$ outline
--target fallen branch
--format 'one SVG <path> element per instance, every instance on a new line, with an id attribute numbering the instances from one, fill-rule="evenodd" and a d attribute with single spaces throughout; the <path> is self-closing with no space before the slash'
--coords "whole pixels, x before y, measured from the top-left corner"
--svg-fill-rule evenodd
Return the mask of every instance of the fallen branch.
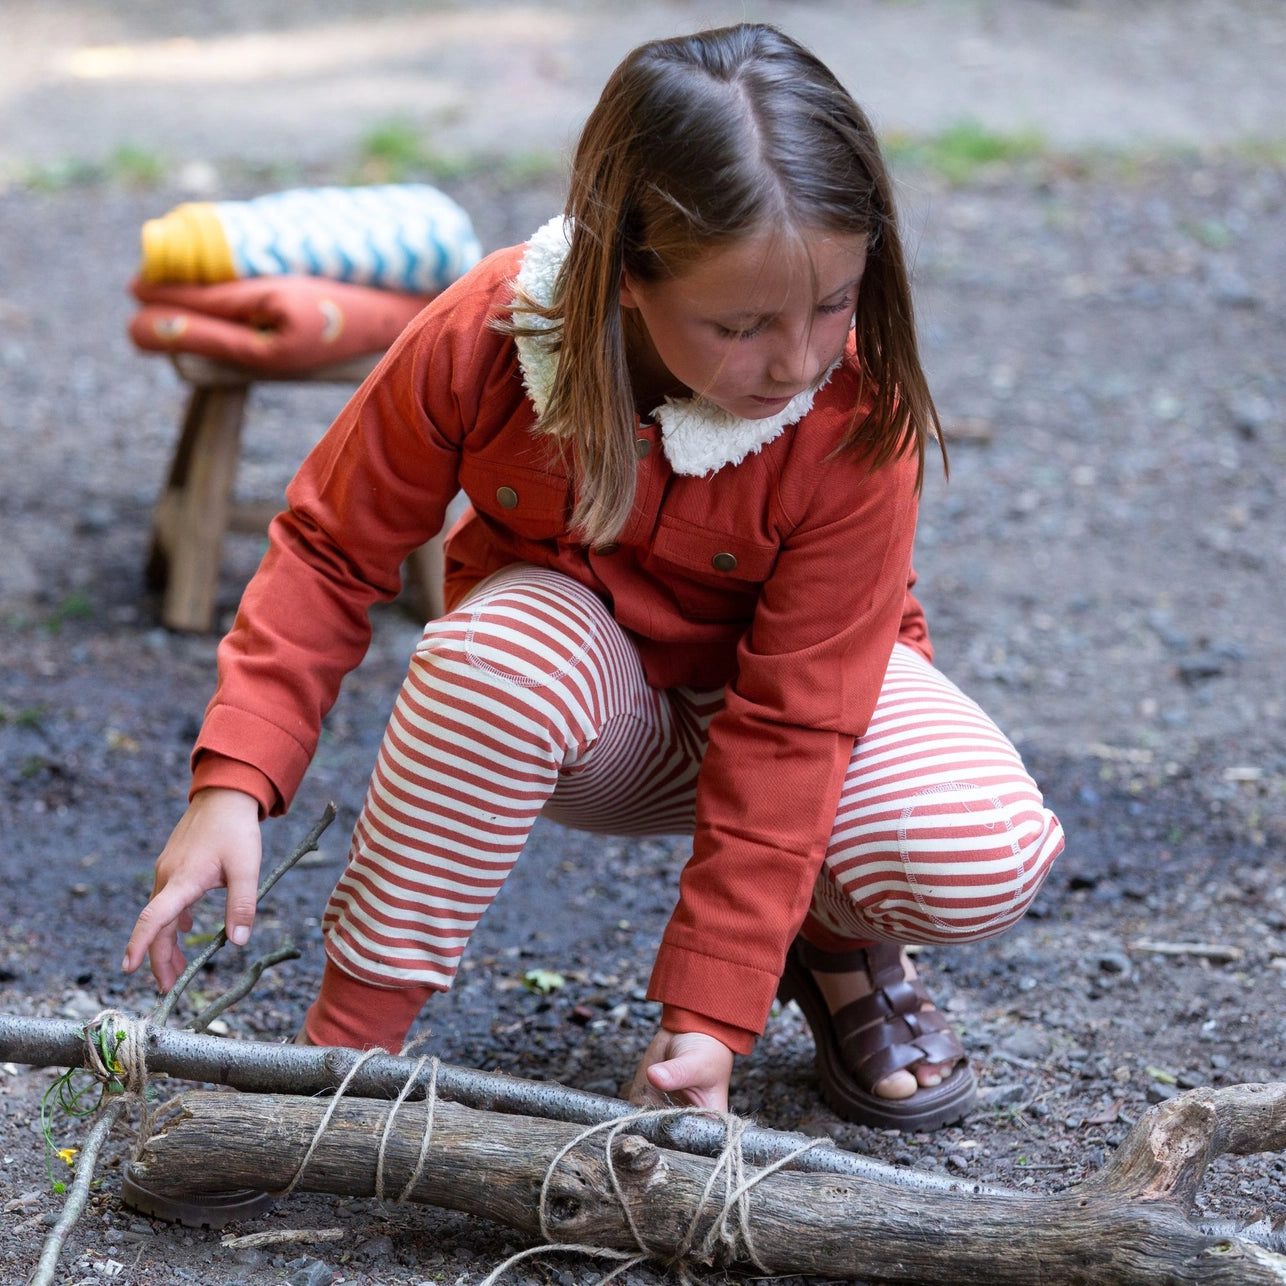
<path id="1" fill-rule="evenodd" d="M 243 1235 L 226 1235 L 221 1240 L 221 1245 L 227 1249 L 259 1248 L 284 1244 L 329 1242 L 342 1240 L 350 1234 L 343 1228 L 322 1229 L 278 1229 Z"/>
<path id="2" fill-rule="evenodd" d="M 204 1032 L 213 1021 L 240 999 L 244 998 L 255 986 L 266 969 L 274 965 L 299 958 L 302 953 L 287 940 L 280 947 L 253 961 L 230 987 L 213 1001 L 192 1020 L 190 1027 L 195 1032 Z"/>
<path id="3" fill-rule="evenodd" d="M 597 1131 L 537 1118 L 481 1112 L 453 1103 L 436 1103 L 430 1145 L 422 1151 L 427 1105 L 404 1105 L 390 1123 L 390 1104 L 348 1097 L 336 1106 L 328 1131 L 315 1139 L 327 1103 L 295 1095 L 254 1096 L 198 1091 L 181 1095 L 179 1115 L 145 1144 L 135 1168 L 154 1190 L 190 1190 L 195 1172 L 210 1189 L 249 1186 L 280 1191 L 292 1184 L 310 1191 L 372 1197 L 381 1148 L 393 1186 L 415 1173 L 410 1199 L 484 1217 L 564 1246 L 660 1259 L 751 1266 L 769 1274 L 812 1274 L 958 1286 L 1112 1282 L 1127 1286 L 1286 1283 L 1286 1257 L 1234 1237 L 1204 1233 L 1183 1216 L 1211 1159 L 1286 1145 L 1286 1084 L 1195 1090 L 1150 1110 L 1105 1168 L 1091 1179 L 1054 1195 L 907 1190 L 871 1179 L 782 1169 L 736 1181 L 736 1166 L 654 1145 L 641 1135 L 650 1114 Z M 311 1147 L 311 1157 L 302 1177 L 296 1173 Z"/>
<path id="4" fill-rule="evenodd" d="M 352 1050 L 222 1039 L 169 1028 L 147 1028 L 145 1044 L 148 1071 L 252 1092 L 315 1095 L 336 1089 L 363 1056 Z M 624 1101 L 559 1085 L 442 1064 L 437 1073 L 438 1097 L 485 1111 L 535 1116 L 586 1126 L 615 1120 L 634 1109 Z M 83 1025 L 72 1020 L 41 1020 L 0 1015 L 0 1061 L 59 1066 L 79 1065 L 83 1055 Z M 830 1147 L 811 1151 L 798 1164 L 814 1171 L 871 1179 L 894 1186 L 925 1191 L 967 1191 L 1004 1196 L 1007 1190 L 905 1167 L 888 1166 L 852 1152 Z M 657 1143 L 705 1156 L 716 1156 L 725 1144 L 723 1127 L 701 1116 L 686 1115 L 639 1128 Z M 417 1059 L 378 1055 L 363 1062 L 345 1091 L 350 1097 L 393 1099 L 416 1069 Z M 746 1159 L 757 1166 L 773 1163 L 812 1140 L 798 1134 L 750 1126 L 742 1137 Z M 416 1078 L 415 1095 L 422 1098 L 432 1073 L 423 1069 Z"/>
<path id="5" fill-rule="evenodd" d="M 99 1153 L 110 1131 L 128 1111 L 128 1101 L 118 1098 L 112 1101 L 99 1117 L 81 1148 L 76 1165 L 76 1175 L 57 1222 L 46 1238 L 36 1269 L 28 1280 L 28 1286 L 51 1286 L 61 1252 L 67 1238 L 86 1206 Z"/>
<path id="6" fill-rule="evenodd" d="M 1213 943 L 1189 942 L 1165 942 L 1146 940 L 1138 940 L 1130 944 L 1129 949 L 1133 951 L 1166 956 L 1191 956 L 1206 959 L 1213 963 L 1231 963 L 1240 960 L 1244 954 L 1241 949 L 1232 945 Z"/>

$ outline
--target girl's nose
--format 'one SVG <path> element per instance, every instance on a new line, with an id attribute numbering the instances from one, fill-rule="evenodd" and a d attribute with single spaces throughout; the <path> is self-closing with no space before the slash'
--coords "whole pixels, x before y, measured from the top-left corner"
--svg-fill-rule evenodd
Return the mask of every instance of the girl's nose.
<path id="1" fill-rule="evenodd" d="M 809 334 L 803 333 L 788 337 L 774 350 L 769 366 L 769 375 L 773 382 L 799 390 L 811 382 L 814 375 L 814 356 Z"/>

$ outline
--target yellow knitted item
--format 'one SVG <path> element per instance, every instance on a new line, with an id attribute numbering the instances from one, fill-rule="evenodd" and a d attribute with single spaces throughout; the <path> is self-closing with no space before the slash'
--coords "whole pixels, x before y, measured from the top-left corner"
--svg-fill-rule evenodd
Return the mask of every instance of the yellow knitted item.
<path id="1" fill-rule="evenodd" d="M 142 229 L 142 258 L 139 275 L 146 283 L 215 283 L 236 279 L 238 275 L 230 245 L 213 202 L 181 204 L 162 217 L 146 221 Z"/>
<path id="2" fill-rule="evenodd" d="M 424 183 L 348 187 L 329 187 L 289 190 L 236 201 L 185 203 L 144 225 L 139 276 L 144 284 L 217 284 L 243 278 L 300 274 L 414 294 L 436 294 L 468 270 L 481 258 L 481 248 L 466 211 L 445 194 Z"/>

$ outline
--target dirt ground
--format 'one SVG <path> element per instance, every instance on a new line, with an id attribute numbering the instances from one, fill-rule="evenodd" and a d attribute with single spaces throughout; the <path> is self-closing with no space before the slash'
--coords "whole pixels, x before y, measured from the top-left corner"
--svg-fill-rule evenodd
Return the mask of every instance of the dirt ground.
<path id="1" fill-rule="evenodd" d="M 916 560 L 941 666 L 986 707 L 1020 746 L 1068 832 L 1068 847 L 1029 917 L 1008 936 L 972 949 L 925 949 L 918 958 L 935 997 L 961 1030 L 983 1087 L 982 1107 L 964 1124 L 927 1136 L 877 1132 L 840 1123 L 815 1097 L 808 1032 L 793 1008 L 775 1015 L 754 1054 L 738 1063 L 733 1108 L 768 1126 L 820 1133 L 887 1162 L 1010 1187 L 1056 1191 L 1098 1167 L 1148 1106 L 1187 1086 L 1282 1080 L 1286 966 L 1286 391 L 1281 362 L 1286 285 L 1286 170 L 1277 154 L 1225 146 L 1073 159 L 1054 149 L 953 182 L 909 162 L 899 169 L 928 367 L 950 435 L 951 481 L 931 473 Z M 0 192 L 0 428 L 5 446 L 0 540 L 0 1012 L 85 1018 L 110 1005 L 140 1013 L 152 1002 L 147 982 L 119 974 L 120 951 L 149 885 L 151 862 L 183 805 L 186 756 L 212 685 L 215 638 L 166 633 L 140 583 L 152 507 L 175 435 L 182 394 L 168 366 L 129 347 L 125 288 L 139 224 L 187 195 L 170 177 L 157 186 L 12 184 Z M 443 1060 L 613 1093 L 656 1020 L 642 993 L 684 851 L 681 841 L 598 841 L 544 825 L 473 944 L 458 988 L 426 1011 L 420 1027 Z M 159 1224 L 124 1209 L 112 1164 L 62 1258 L 64 1282 L 474 1284 L 522 1241 L 502 1228 L 459 1214 L 300 1194 L 234 1231 L 341 1228 L 344 1239 L 232 1250 L 215 1234 Z M 259 916 L 254 949 L 291 938 L 303 951 L 230 1012 L 227 1037 L 285 1040 L 296 1030 L 322 966 L 318 924 L 417 625 L 398 607 L 378 612 L 372 652 L 346 685 L 291 817 L 266 826 L 268 853 L 284 854 L 330 798 L 341 810 L 318 855 L 280 884 Z M 23 1281 L 60 1206 L 47 1178 L 38 1102 L 57 1071 L 3 1063 L 0 1081 L 0 1257 L 7 1280 Z M 256 388 L 239 484 L 245 494 L 275 494 L 343 399 L 344 389 Z M 505 169 L 443 183 L 469 208 L 488 247 L 521 239 L 561 203 L 561 181 Z M 1216 1164 L 1193 1213 L 1198 1220 L 1286 1221 L 1286 1159 L 1267 1155 Z M 508 1282 L 595 1282 L 600 1266 L 568 1255 L 518 1265 Z M 229 540 L 219 598 L 225 621 L 262 548 L 255 536 Z M 236 976 L 247 953 L 228 949 L 199 984 L 209 996 Z M 522 987 L 530 968 L 558 970 L 567 985 L 548 997 Z M 58 1143 L 76 1146 L 85 1127 L 63 1119 Z M 343 172 L 335 160 L 303 173 L 321 180 Z M 220 920 L 211 903 L 197 929 Z"/>

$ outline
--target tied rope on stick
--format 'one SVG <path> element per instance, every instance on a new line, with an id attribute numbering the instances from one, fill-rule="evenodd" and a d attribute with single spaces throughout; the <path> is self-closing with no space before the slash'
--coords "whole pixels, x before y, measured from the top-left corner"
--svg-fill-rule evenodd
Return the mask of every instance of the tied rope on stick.
<path id="1" fill-rule="evenodd" d="M 750 1123 L 734 1114 L 706 1109 L 681 1107 L 643 1110 L 586 1128 L 558 1152 L 548 1167 L 541 1187 L 539 1213 L 541 1232 L 547 1243 L 516 1253 L 491 1272 L 479 1286 L 493 1286 L 505 1272 L 520 1261 L 547 1252 L 566 1252 L 623 1261 L 596 1284 L 600 1286 L 650 1258 L 677 1269 L 683 1283 L 694 1283 L 687 1263 L 712 1264 L 720 1247 L 728 1260 L 746 1258 L 766 1276 L 769 1272 L 755 1250 L 750 1224 L 750 1192 L 763 1180 L 814 1148 L 835 1146 L 831 1139 L 814 1139 L 748 1176 L 741 1138 Z M 613 1145 L 620 1134 L 643 1122 L 659 1122 L 698 1115 L 724 1124 L 725 1144 L 715 1163 L 683 1237 L 672 1253 L 649 1247 L 635 1219 L 614 1164 Z M 612 1192 L 638 1250 L 629 1251 L 577 1243 L 555 1242 L 549 1222 L 550 1187 L 559 1164 L 573 1150 L 600 1132 L 606 1132 L 604 1156 Z M 720 1203 L 699 1242 L 698 1233 L 713 1198 Z M 723 1176 L 721 1202 L 715 1190 Z"/>

